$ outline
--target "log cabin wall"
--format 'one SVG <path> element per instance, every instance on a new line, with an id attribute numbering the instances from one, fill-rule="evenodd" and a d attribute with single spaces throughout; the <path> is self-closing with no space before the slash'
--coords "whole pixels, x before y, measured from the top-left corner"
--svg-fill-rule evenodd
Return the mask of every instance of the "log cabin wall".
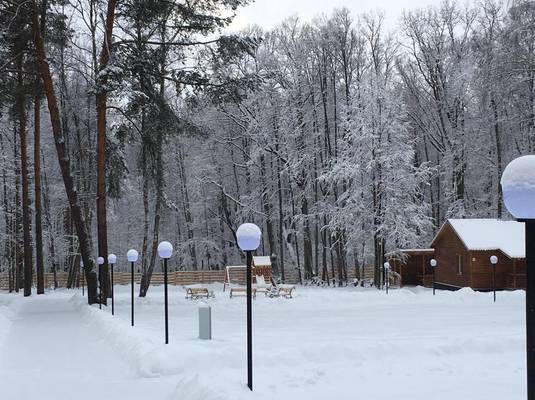
<path id="1" fill-rule="evenodd" d="M 400 274 L 402 281 L 402 285 L 420 285 L 425 286 L 426 282 L 423 276 L 432 274 L 432 270 L 430 266 L 430 260 L 435 256 L 432 254 L 425 250 L 420 251 L 417 250 L 413 251 L 403 251 L 407 256 L 406 260 L 393 259 L 389 259 L 392 270 Z"/>
<path id="2" fill-rule="evenodd" d="M 438 263 L 435 274 L 435 278 L 437 285 L 443 284 L 448 286 L 459 287 L 467 287 L 471 286 L 471 260 L 470 253 L 462 242 L 448 221 L 446 222 L 433 242 L 431 247 L 435 248 L 435 258 Z M 459 271 L 459 256 L 461 263 L 460 274 Z"/>
<path id="3" fill-rule="evenodd" d="M 512 270 L 507 273 L 506 278 L 506 289 L 526 289 L 526 263 L 525 259 L 512 259 L 513 265 Z"/>
<path id="4" fill-rule="evenodd" d="M 513 259 L 510 258 L 500 250 L 493 250 L 489 251 L 470 251 L 471 263 L 471 286 L 473 289 L 488 290 L 492 290 L 493 286 L 492 277 L 493 268 L 490 262 L 490 257 L 495 254 L 498 258 L 498 262 L 496 265 L 496 289 L 503 289 L 507 287 L 507 275 L 513 271 Z"/>

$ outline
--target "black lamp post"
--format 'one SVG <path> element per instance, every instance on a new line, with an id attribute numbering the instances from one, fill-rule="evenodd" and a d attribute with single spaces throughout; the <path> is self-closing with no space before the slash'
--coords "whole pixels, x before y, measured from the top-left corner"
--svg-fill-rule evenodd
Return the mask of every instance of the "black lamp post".
<path id="1" fill-rule="evenodd" d="M 386 294 L 388 294 L 389 286 L 389 274 L 390 264 L 388 261 L 384 263 L 384 268 L 385 282 Z"/>
<path id="2" fill-rule="evenodd" d="M 165 344 L 169 344 L 168 315 L 168 263 L 168 259 L 172 256 L 173 250 L 172 244 L 166 241 L 164 241 L 159 244 L 157 249 L 159 257 L 163 259 L 164 283 L 164 292 L 165 314 Z"/>
<path id="3" fill-rule="evenodd" d="M 510 214 L 520 222 L 525 222 L 525 249 L 526 271 L 526 342 L 527 364 L 527 400 L 535 400 L 535 270 L 535 155 L 526 155 L 518 158 L 510 162 L 504 171 L 501 180 L 502 190 L 504 203 Z"/>
<path id="4" fill-rule="evenodd" d="M 135 263 L 138 259 L 138 252 L 134 249 L 130 249 L 127 253 L 127 258 L 128 260 L 131 264 L 131 326 L 134 326 L 134 272 L 134 265 Z"/>
<path id="5" fill-rule="evenodd" d="M 431 268 L 432 266 L 433 276 L 433 297 L 435 294 L 435 270 L 438 264 L 436 259 L 431 259 L 430 262 Z"/>
<path id="6" fill-rule="evenodd" d="M 109 255 L 108 256 L 108 263 L 110 264 L 111 276 L 111 287 L 112 305 L 112 315 L 114 315 L 114 266 L 116 262 L 117 258 L 115 254 L 111 254 Z"/>
<path id="7" fill-rule="evenodd" d="M 498 260 L 497 256 L 493 255 L 490 258 L 491 266 L 492 264 L 493 274 L 493 280 L 492 278 L 493 286 L 493 297 L 495 303 L 496 301 L 496 290 L 495 275 L 496 271 L 495 271 Z"/>
<path id="8" fill-rule="evenodd" d="M 253 371 L 252 348 L 252 252 L 258 248 L 261 238 L 261 232 L 259 227 L 254 224 L 248 223 L 240 225 L 236 233 L 238 245 L 242 251 L 246 251 L 246 261 L 247 269 L 246 273 L 247 287 L 247 368 L 248 386 L 251 391 L 253 390 Z"/>
<path id="9" fill-rule="evenodd" d="M 105 260 L 104 259 L 103 257 L 97 257 L 98 271 L 98 277 L 99 297 L 99 309 L 103 308 L 102 307 L 102 287 L 101 282 L 102 264 L 103 266 Z"/>

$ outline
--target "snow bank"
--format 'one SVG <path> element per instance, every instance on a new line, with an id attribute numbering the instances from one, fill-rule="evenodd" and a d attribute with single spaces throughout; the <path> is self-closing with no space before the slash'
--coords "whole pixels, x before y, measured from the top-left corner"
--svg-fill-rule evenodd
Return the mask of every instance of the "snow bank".
<path id="1" fill-rule="evenodd" d="M 106 312 L 103 312 L 94 306 L 88 306 L 86 299 L 78 294 L 72 297 L 71 302 L 79 311 L 88 324 L 96 329 L 103 338 L 134 370 L 137 375 L 141 377 L 151 377 L 179 373 L 183 371 L 182 365 L 173 360 L 180 359 L 181 355 L 173 352 L 173 348 L 166 347 L 160 343 L 155 342 L 153 338 L 148 337 L 129 325 L 126 321 L 115 318 Z"/>
<path id="2" fill-rule="evenodd" d="M 433 297 L 430 290 L 421 287 L 392 290 L 388 295 L 375 289 L 298 287 L 295 299 L 270 299 L 259 295 L 253 304 L 253 335 L 255 392 L 250 393 L 246 386 L 245 321 L 245 298 L 229 299 L 227 292 L 223 293 L 220 285 L 212 285 L 217 297 L 206 302 L 212 307 L 213 341 L 197 340 L 197 309 L 204 301 L 185 300 L 183 288 L 173 288 L 170 292 L 170 345 L 163 344 L 163 302 L 162 287 L 154 286 L 146 299 L 136 298 L 136 327 L 130 327 L 129 287 L 116 287 L 116 316 L 112 317 L 109 309 L 87 306 L 84 298 L 77 295 L 71 300 L 87 323 L 130 365 L 137 376 L 143 378 L 176 379 L 176 388 L 169 398 L 179 400 L 198 400 L 298 398 L 313 400 L 333 397 L 342 400 L 355 398 L 350 383 L 358 376 L 358 393 L 360 398 L 389 399 L 395 393 L 398 398 L 425 399 L 429 398 L 444 399 L 468 393 L 476 396 L 471 399 L 501 399 L 512 393 L 523 395 L 525 333 L 523 327 L 524 291 L 498 292 L 498 302 L 493 304 L 492 293 L 480 293 L 467 288 L 455 292 L 439 291 Z M 390 387 L 379 393 L 373 390 L 376 380 L 387 377 Z M 449 388 L 441 398 L 433 388 L 437 385 Z"/>
<path id="3" fill-rule="evenodd" d="M 4 342 L 8 335 L 11 326 L 11 322 L 16 312 L 17 303 L 16 298 L 12 295 L 4 294 L 0 294 L 0 348 L 2 347 Z"/>

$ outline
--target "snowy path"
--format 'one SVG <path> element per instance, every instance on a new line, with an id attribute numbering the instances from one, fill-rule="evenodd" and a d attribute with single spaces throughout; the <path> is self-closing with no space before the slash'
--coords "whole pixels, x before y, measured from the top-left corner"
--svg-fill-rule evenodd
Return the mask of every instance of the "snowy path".
<path id="1" fill-rule="evenodd" d="M 54 399 L 58 400 L 75 398 L 80 400 L 100 398 L 113 399 L 145 399 L 153 397 L 155 393 L 162 393 L 158 398 L 167 398 L 176 386 L 176 379 L 140 379 L 130 369 L 98 335 L 92 333 L 92 328 L 81 317 L 69 300 L 70 296 L 40 296 L 23 300 L 16 315 L 5 343 L 0 349 L 0 383 L 3 399 L 28 398 Z"/>
<path id="2" fill-rule="evenodd" d="M 172 288 L 169 294 L 170 344 L 165 346 L 163 339 L 163 288 L 154 285 L 146 298 L 136 298 L 136 327 L 130 327 L 130 289 L 126 286 L 116 286 L 115 317 L 109 308 L 88 307 L 80 292 L 64 290 L 29 298 L 0 292 L 0 399 L 81 400 L 100 398 L 108 400 L 269 400 L 273 399 L 324 400 L 330 398 L 341 400 L 430 400 L 468 399 L 481 400 L 526 399 L 524 292 L 500 292 L 496 304 L 492 300 L 492 293 L 477 293 L 470 290 L 432 294 L 429 289 L 413 288 L 394 290 L 388 295 L 374 289 L 298 288 L 294 299 L 272 299 L 260 296 L 254 302 L 253 321 L 255 372 L 255 392 L 251 394 L 246 387 L 245 328 L 245 298 L 230 299 L 220 285 L 212 285 L 217 297 L 207 300 L 212 308 L 213 341 L 198 340 L 198 307 L 205 302 L 185 300 L 184 288 Z"/>

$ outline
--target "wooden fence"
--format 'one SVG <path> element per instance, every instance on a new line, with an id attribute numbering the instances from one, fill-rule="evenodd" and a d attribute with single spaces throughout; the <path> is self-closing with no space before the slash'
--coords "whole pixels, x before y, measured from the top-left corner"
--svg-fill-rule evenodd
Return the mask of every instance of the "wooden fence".
<path id="1" fill-rule="evenodd" d="M 225 282 L 226 270 L 205 271 L 177 271 L 168 273 L 168 280 L 170 285 L 185 285 L 201 283 L 206 283 Z M 121 285 L 130 283 L 130 272 L 114 272 L 114 279 L 115 284 Z M 253 275 L 263 275 L 268 281 L 272 275 L 271 267 L 254 267 Z M 232 281 L 236 283 L 245 284 L 245 269 L 233 272 Z M 67 287 L 68 272 L 57 272 L 58 288 Z M 0 273 L 0 290 L 6 290 L 9 288 L 8 273 Z M 374 270 L 372 266 L 367 266 L 361 269 L 365 279 L 369 280 L 373 279 Z M 156 285 L 163 284 L 163 273 L 153 273 L 150 283 Z M 45 273 L 45 287 L 50 288 L 54 287 L 53 273 Z M 355 279 L 355 272 L 354 268 L 348 268 L 348 281 Z M 297 283 L 297 278 L 287 272 L 287 282 Z M 139 284 L 141 280 L 141 273 L 135 273 L 135 282 Z M 83 275 L 80 278 L 79 285 L 82 285 Z M 329 267 L 329 276 L 332 280 L 331 271 Z M 34 272 L 34 285 L 36 277 Z"/>
<path id="2" fill-rule="evenodd" d="M 219 282 L 223 283 L 225 278 L 225 270 L 219 270 L 217 271 L 177 271 L 168 273 L 168 282 L 172 285 L 184 285 L 200 283 L 206 283 L 206 284 Z M 120 285 L 125 284 L 129 284 L 131 280 L 131 276 L 130 272 L 114 272 L 114 283 Z M 58 288 L 67 287 L 68 272 L 57 272 Z M 153 273 L 150 283 L 156 285 L 163 284 L 164 278 L 163 273 Z M 8 274 L 0 274 L 0 289 L 7 290 L 9 287 Z M 50 288 L 54 288 L 54 277 L 52 273 L 45 273 L 45 287 Z M 134 278 L 136 283 L 140 284 L 141 278 L 141 273 L 135 273 Z M 83 275 L 81 275 L 79 285 L 85 284 Z M 36 277 L 34 273 L 34 285 Z"/>

